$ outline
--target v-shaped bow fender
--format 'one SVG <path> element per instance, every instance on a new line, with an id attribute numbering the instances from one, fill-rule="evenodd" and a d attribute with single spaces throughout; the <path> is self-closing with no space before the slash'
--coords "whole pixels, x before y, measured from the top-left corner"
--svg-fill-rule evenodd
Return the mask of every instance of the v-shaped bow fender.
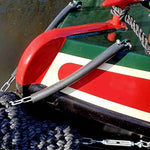
<path id="1" fill-rule="evenodd" d="M 124 25 L 120 25 L 116 24 L 109 20 L 108 22 L 104 23 L 97 23 L 82 25 L 55 29 L 45 32 L 41 34 L 32 41 L 28 46 L 24 52 L 20 60 L 17 68 L 16 81 L 21 86 L 33 84 L 40 84 L 43 78 L 53 61 L 65 42 L 67 37 L 73 35 L 86 33 L 93 32 L 108 30 L 113 29 L 121 29 L 125 27 Z"/>

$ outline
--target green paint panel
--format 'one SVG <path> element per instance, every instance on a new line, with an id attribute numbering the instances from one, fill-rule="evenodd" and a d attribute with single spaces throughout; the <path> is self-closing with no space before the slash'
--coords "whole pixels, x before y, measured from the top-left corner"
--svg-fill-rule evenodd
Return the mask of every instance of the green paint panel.
<path id="1" fill-rule="evenodd" d="M 116 39 L 118 39 L 122 40 L 127 39 L 131 40 L 132 48 L 131 52 L 128 53 L 124 56 L 121 55 L 123 54 L 119 54 L 108 63 L 110 63 L 117 64 L 123 66 L 134 68 L 147 71 L 150 71 L 150 56 L 146 56 L 143 48 L 141 45 L 140 41 L 136 36 L 134 32 L 128 26 L 128 30 L 125 32 L 121 31 L 117 31 L 116 34 L 117 34 Z M 95 57 L 103 51 L 109 46 L 114 43 L 107 40 L 107 37 L 108 33 L 103 33 L 100 35 L 90 36 L 82 38 L 77 38 L 73 40 L 67 40 L 63 47 L 61 51 L 64 53 L 67 53 L 73 55 L 91 59 L 95 58 Z M 75 12 L 70 13 L 65 19 L 61 25 L 60 27 L 79 25 L 98 22 L 105 22 L 110 19 L 111 19 L 112 15 L 110 13 L 110 8 L 104 8 L 101 6 L 102 0 L 82 0 L 83 4 L 83 6 L 82 10 Z M 149 12 L 144 7 L 140 6 L 133 6 L 129 12 L 129 14 L 133 17 L 143 30 L 146 33 L 147 37 L 150 31 L 150 21 Z"/>
<path id="2" fill-rule="evenodd" d="M 104 0 L 82 0 L 83 6 L 82 5 L 83 8 L 88 7 L 93 7 L 91 8 L 100 7 L 103 1 Z"/>
<path id="3" fill-rule="evenodd" d="M 72 40 L 67 40 L 63 46 L 61 50 L 61 52 L 77 56 L 90 59 L 93 59 L 106 49 L 106 47 L 99 46 L 95 45 L 93 45 L 86 43 L 81 42 Z"/>
<path id="4" fill-rule="evenodd" d="M 94 8 L 88 7 L 90 8 L 84 8 L 81 10 L 74 12 L 70 13 L 67 17 L 63 22 L 61 26 L 61 27 L 65 27 L 70 26 L 79 25 L 91 23 L 100 22 L 105 22 L 110 19 L 111 19 L 112 15 L 108 12 L 110 12 L 110 10 L 106 8 L 102 8 L 98 7 Z M 106 15 L 107 13 L 107 17 Z"/>
<path id="5" fill-rule="evenodd" d="M 106 8 L 97 7 L 95 8 L 83 8 L 83 10 L 76 12 L 70 13 L 61 26 L 62 27 L 77 25 L 92 23 L 99 22 L 105 22 L 110 19 L 111 19 L 112 15 L 110 13 L 110 9 Z M 150 25 L 150 19 L 148 11 L 143 7 L 141 6 L 135 6 L 137 7 L 132 7 L 129 14 L 134 17 L 134 18 L 146 34 L 148 36 L 149 31 L 150 33 L 150 28 L 149 23 Z M 121 39 L 119 40 L 127 39 L 131 40 L 131 44 L 132 42 L 134 52 L 142 54 L 144 54 L 144 50 L 142 46 L 141 45 L 140 41 L 132 30 L 131 30 L 129 26 L 128 29 L 126 32 L 120 31 L 115 32 L 117 33 L 116 39 Z M 112 43 L 107 40 L 107 34 L 102 34 L 104 35 L 97 36 L 93 38 L 94 37 L 88 37 L 76 39 L 76 40 L 86 42 L 92 44 L 96 44 L 104 46 L 108 46 Z M 141 12 L 143 13 L 138 13 Z"/>
<path id="6" fill-rule="evenodd" d="M 130 52 L 125 56 L 124 57 L 124 58 L 120 60 L 117 64 L 119 65 L 128 67 L 137 69 L 146 71 L 150 71 L 150 56 L 142 55 L 131 52 Z"/>
<path id="7" fill-rule="evenodd" d="M 107 48 L 105 47 L 104 47 L 96 45 L 85 43 L 77 41 L 71 40 L 67 40 L 61 50 L 61 52 L 69 54 L 76 56 L 82 57 L 84 58 L 93 59 L 101 53 Z M 150 71 L 150 56 L 143 55 L 134 53 L 131 51 L 127 53 L 126 52 L 124 56 L 122 56 L 122 52 L 118 53 L 118 55 L 110 60 L 109 63 L 116 64 L 122 66 L 138 69 L 148 71 Z"/>

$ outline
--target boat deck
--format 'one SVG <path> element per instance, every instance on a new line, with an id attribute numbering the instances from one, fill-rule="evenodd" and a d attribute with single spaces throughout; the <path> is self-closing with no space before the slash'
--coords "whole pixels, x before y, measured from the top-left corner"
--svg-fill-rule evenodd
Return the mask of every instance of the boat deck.
<path id="1" fill-rule="evenodd" d="M 77 12 L 73 12 L 68 15 L 61 26 L 62 27 L 72 26 L 98 22 L 105 22 L 110 19 L 111 19 L 112 16 L 110 12 L 110 7 L 102 7 L 101 4 L 104 1 L 100 0 L 93 0 L 95 1 L 87 0 L 83 0 L 83 3 L 82 10 Z M 149 25 L 150 23 L 149 17 L 150 19 L 149 13 L 150 12 L 143 7 L 139 6 L 134 7 L 134 6 L 130 9 L 129 13 L 136 21 L 148 37 L 148 35 L 150 31 Z M 116 32 L 117 34 L 116 39 L 121 39 L 119 40 L 128 39 L 130 40 L 133 47 L 132 50 L 133 53 L 145 55 L 144 49 L 143 48 L 139 40 L 129 26 L 127 32 L 122 31 L 118 31 Z M 98 35 L 90 37 L 78 38 L 75 39 L 78 41 L 87 42 L 87 43 L 100 45 L 106 47 L 107 47 L 113 43 L 107 40 L 107 33 L 103 33 L 103 35 Z"/>

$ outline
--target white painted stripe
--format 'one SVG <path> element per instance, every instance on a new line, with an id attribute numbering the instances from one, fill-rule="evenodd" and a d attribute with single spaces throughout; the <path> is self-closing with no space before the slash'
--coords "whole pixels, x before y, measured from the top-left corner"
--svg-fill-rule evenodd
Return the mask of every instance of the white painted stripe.
<path id="1" fill-rule="evenodd" d="M 84 101 L 100 107 L 116 112 L 129 116 L 135 118 L 146 121 L 150 122 L 150 113 L 149 113 L 136 109 L 126 106 L 120 104 L 107 100 L 97 97 L 81 91 L 73 89 L 73 88 L 68 87 L 64 89 L 61 91 L 72 96 L 80 99 Z"/>
<path id="2" fill-rule="evenodd" d="M 67 54 L 66 54 L 59 52 L 45 76 L 42 82 L 41 83 L 48 86 L 53 84 L 59 81 L 58 76 L 58 72 L 60 67 L 65 64 L 68 63 L 72 63 L 80 65 L 85 65 L 91 61 L 90 59 L 83 58 Z M 117 65 L 114 65 L 106 63 L 97 68 L 103 70 L 107 70 L 107 71 L 121 74 L 136 77 L 150 80 L 150 72 L 136 69 L 125 67 Z"/>

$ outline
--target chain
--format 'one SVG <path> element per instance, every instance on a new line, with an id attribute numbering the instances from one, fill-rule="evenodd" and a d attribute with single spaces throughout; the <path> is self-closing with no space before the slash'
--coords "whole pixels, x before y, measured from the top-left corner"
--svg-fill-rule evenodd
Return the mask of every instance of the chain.
<path id="1" fill-rule="evenodd" d="M 10 77 L 10 79 L 6 82 L 4 84 L 1 88 L 1 91 L 6 92 L 12 83 L 15 79 L 15 77 Z"/>
<path id="2" fill-rule="evenodd" d="M 4 83 L 4 84 L 1 88 L 0 90 L 4 92 L 6 92 L 9 88 L 12 83 L 15 79 L 16 73 L 16 68 L 13 73 L 12 72 L 11 76 L 8 81 Z M 82 1 L 78 0 L 73 0 L 72 4 L 70 1 L 69 5 L 71 5 L 75 6 L 76 9 L 80 9 L 82 5 Z M 51 29 L 50 26 L 44 31 L 50 30 L 48 29 Z M 54 27 L 53 26 L 53 28 L 54 28 Z"/>
<path id="3" fill-rule="evenodd" d="M 4 92 L 6 92 L 12 83 L 15 79 L 16 73 L 16 68 L 13 73 L 12 72 L 11 76 L 8 81 L 4 83 L 4 84 L 1 88 L 0 90 Z"/>
<path id="4" fill-rule="evenodd" d="M 148 142 L 141 140 L 140 141 L 135 143 L 136 142 L 125 140 L 115 140 L 111 139 L 101 140 L 94 140 L 91 138 L 87 138 L 86 137 L 82 138 L 82 140 L 81 144 L 82 144 L 86 146 L 92 145 L 95 144 L 101 144 L 109 146 L 116 146 L 131 147 L 136 146 L 140 148 L 145 148 L 149 149 L 150 147 L 150 142 Z"/>
<path id="5" fill-rule="evenodd" d="M 14 101 L 10 101 L 10 104 L 13 106 L 19 105 L 25 103 L 32 102 L 32 97 L 30 96 L 26 96 L 28 97 L 25 97 L 21 99 L 18 100 L 18 99 Z"/>

